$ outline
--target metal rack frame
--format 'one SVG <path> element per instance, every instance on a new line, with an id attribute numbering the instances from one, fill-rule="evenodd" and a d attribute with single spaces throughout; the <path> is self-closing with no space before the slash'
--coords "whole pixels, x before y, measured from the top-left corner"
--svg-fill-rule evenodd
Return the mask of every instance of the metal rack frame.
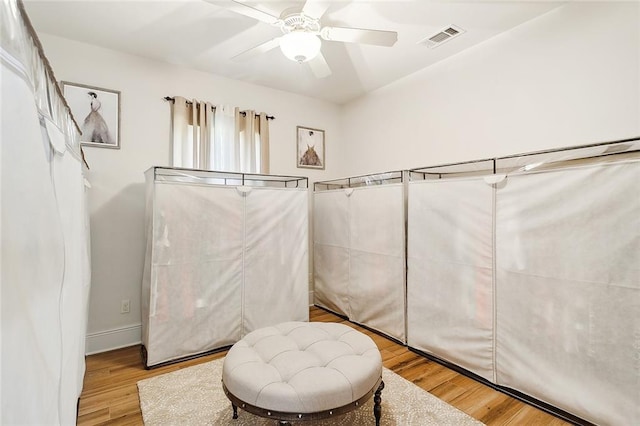
<path id="1" fill-rule="evenodd" d="M 314 192 L 338 189 L 363 187 L 367 186 L 380 185 L 395 183 L 402 183 L 405 181 L 404 172 L 401 170 L 378 173 L 375 173 L 331 180 L 315 182 L 314 185 Z"/>
<path id="2" fill-rule="evenodd" d="M 450 177 L 481 176 L 502 173 L 509 173 L 529 170 L 544 164 L 549 164 L 580 160 L 593 159 L 631 153 L 640 152 L 640 137 L 627 139 L 582 145 L 570 147 L 536 151 L 499 157 L 416 168 L 408 170 L 410 181 L 420 180 L 439 179 Z M 567 158 L 543 158 L 556 153 L 564 152 L 573 152 L 577 155 L 572 155 Z M 607 149 L 598 153 L 589 152 L 595 148 L 614 147 L 617 146 L 623 149 Z M 469 167 L 469 170 L 464 170 L 464 166 L 471 166 L 473 165 L 481 165 L 477 168 Z M 527 160 L 520 163 L 516 162 L 519 159 Z M 535 161 L 536 156 L 543 161 Z M 584 155 L 578 155 L 582 151 Z"/>
<path id="3" fill-rule="evenodd" d="M 158 176 L 169 177 L 174 176 L 177 178 L 190 178 L 194 180 L 189 183 L 198 183 L 201 179 L 201 183 L 210 185 L 233 186 L 260 186 L 290 188 L 309 188 L 308 177 L 265 174 L 242 173 L 238 172 L 215 171 L 200 169 L 155 166 L 151 168 L 154 174 L 154 181 Z M 169 171 L 165 174 L 161 171 Z"/>

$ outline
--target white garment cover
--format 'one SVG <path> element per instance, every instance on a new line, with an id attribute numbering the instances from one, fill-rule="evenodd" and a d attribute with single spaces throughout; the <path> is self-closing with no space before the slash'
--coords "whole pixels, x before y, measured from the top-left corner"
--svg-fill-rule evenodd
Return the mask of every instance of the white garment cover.
<path id="1" fill-rule="evenodd" d="M 640 425 L 640 365 L 639 361 L 640 319 L 640 162 L 616 163 L 508 177 L 505 187 L 498 190 L 496 219 L 497 329 L 496 363 L 498 384 L 512 387 L 598 424 Z"/>
<path id="2" fill-rule="evenodd" d="M 146 254 L 150 257 L 150 282 L 145 279 L 143 287 L 143 300 L 149 300 L 149 308 L 143 312 L 144 345 L 147 351 L 147 365 L 151 366 L 166 361 L 203 352 L 234 343 L 241 338 L 242 268 L 243 238 L 243 199 L 232 186 L 213 189 L 205 185 L 158 183 L 151 182 L 153 203 L 149 211 L 152 216 L 151 251 Z"/>
<path id="3" fill-rule="evenodd" d="M 308 194 L 306 190 L 252 188 L 245 196 L 246 204 L 243 304 L 243 335 L 259 328 L 288 321 L 308 321 L 309 310 L 308 277 L 309 266 L 308 251 Z"/>
<path id="4" fill-rule="evenodd" d="M 349 206 L 349 198 L 343 190 L 333 191 L 314 192 L 314 295 L 315 303 L 342 315 L 350 317 L 349 300 L 349 261 L 350 257 Z"/>
<path id="5" fill-rule="evenodd" d="M 58 394 L 62 357 L 62 340 L 59 313 L 59 303 L 64 271 L 64 243 L 49 163 L 51 151 L 43 137 L 32 92 L 23 80 L 3 66 L 2 71 L 2 154 L 1 180 L 2 204 L 1 217 L 2 259 L 1 320 L 2 332 L 2 424 L 55 424 L 59 422 Z M 4 99 L 11 100 L 11 106 L 4 104 Z"/>
<path id="6" fill-rule="evenodd" d="M 461 366 L 489 380 L 494 381 L 493 348 L 493 239 L 492 229 L 494 189 L 481 178 L 459 179 L 409 182 L 408 230 L 408 264 L 407 299 L 408 345 L 435 355 Z"/>
<path id="7" fill-rule="evenodd" d="M 76 422 L 76 403 L 82 389 L 85 370 L 85 350 L 90 282 L 90 272 L 89 259 L 90 253 L 89 216 L 86 204 L 84 180 L 81 161 L 72 155 L 69 150 L 62 155 L 54 155 L 52 166 L 55 191 L 64 238 L 64 276 L 60 304 L 60 315 L 62 339 L 61 402 L 61 415 L 62 425 Z M 50 130 L 49 135 L 56 131 Z"/>
<path id="8" fill-rule="evenodd" d="M 497 384 L 515 389 L 595 423 L 628 425 L 640 423 L 640 365 L 638 361 L 638 333 L 640 322 L 640 163 L 628 156 L 570 167 L 557 164 L 545 171 L 511 175 L 491 186 L 478 177 L 413 182 L 409 183 L 407 316 L 409 345 L 455 363 Z"/>
<path id="9" fill-rule="evenodd" d="M 82 388 L 85 364 L 84 357 L 89 282 L 88 247 L 88 229 L 81 162 L 64 145 L 66 136 L 50 122 L 46 127 L 41 125 L 32 90 L 21 77 L 2 63 L 2 80 L 1 191 L 1 285 L 2 391 L 1 424 L 74 424 L 76 417 L 76 403 Z"/>
<path id="10" fill-rule="evenodd" d="M 306 189 L 284 189 L 265 187 L 239 188 L 232 186 L 179 182 L 188 178 L 189 171 L 184 171 L 184 178 L 157 180 L 154 167 L 147 172 L 147 252 L 142 291 L 142 335 L 147 354 L 147 365 L 151 366 L 233 344 L 252 329 L 287 321 L 308 321 L 308 197 Z"/>
<path id="11" fill-rule="evenodd" d="M 404 342 L 405 335 L 404 197 L 402 184 L 383 185 L 314 192 L 315 303 L 338 313 L 348 316 L 350 320 L 363 324 Z"/>

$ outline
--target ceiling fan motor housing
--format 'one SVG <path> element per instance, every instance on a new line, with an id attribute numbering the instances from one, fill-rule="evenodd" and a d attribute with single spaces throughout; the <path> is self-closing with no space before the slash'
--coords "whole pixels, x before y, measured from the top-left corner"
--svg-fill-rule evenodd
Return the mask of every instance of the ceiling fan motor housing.
<path id="1" fill-rule="evenodd" d="M 312 33 L 316 34 L 320 32 L 320 28 L 321 28 L 319 20 L 308 16 L 303 13 L 299 12 L 295 13 L 285 15 L 284 13 L 281 19 L 282 25 L 282 30 L 285 34 L 290 32 L 299 31 L 303 31 Z"/>

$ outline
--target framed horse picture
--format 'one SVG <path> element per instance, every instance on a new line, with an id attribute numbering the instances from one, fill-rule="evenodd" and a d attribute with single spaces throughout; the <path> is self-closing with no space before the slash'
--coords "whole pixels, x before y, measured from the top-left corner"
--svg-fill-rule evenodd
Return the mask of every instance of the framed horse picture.
<path id="1" fill-rule="evenodd" d="M 325 169 L 325 132 L 322 130 L 300 126 L 297 126 L 297 167 L 300 168 Z"/>

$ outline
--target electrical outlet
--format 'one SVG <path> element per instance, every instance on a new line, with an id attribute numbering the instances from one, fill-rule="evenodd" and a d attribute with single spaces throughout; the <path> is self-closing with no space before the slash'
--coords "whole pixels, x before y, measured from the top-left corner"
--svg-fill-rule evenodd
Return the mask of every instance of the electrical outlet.
<path id="1" fill-rule="evenodd" d="M 130 311 L 130 300 L 128 299 L 126 299 L 121 301 L 121 314 L 129 313 Z"/>

